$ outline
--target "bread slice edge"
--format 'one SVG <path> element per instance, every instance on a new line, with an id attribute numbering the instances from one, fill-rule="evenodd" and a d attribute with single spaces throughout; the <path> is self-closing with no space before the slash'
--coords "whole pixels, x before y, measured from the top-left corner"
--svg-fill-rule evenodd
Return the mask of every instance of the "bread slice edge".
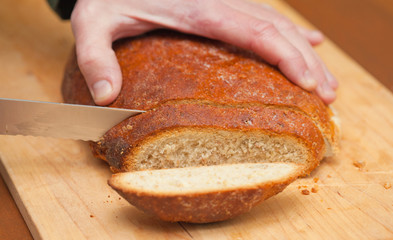
<path id="1" fill-rule="evenodd" d="M 284 190 L 286 186 L 298 178 L 299 174 L 297 165 L 292 163 L 249 163 L 245 164 L 239 164 L 208 166 L 184 168 L 151 170 L 119 173 L 115 174 L 109 179 L 108 184 L 130 203 L 139 209 L 164 221 L 176 222 L 178 221 L 196 223 L 204 223 L 221 221 L 229 219 L 249 211 L 255 206 L 268 198 L 273 196 Z M 187 191 L 180 187 L 178 191 L 155 191 L 149 188 L 145 189 L 142 187 L 132 187 L 132 182 L 125 179 L 128 176 L 138 177 L 139 175 L 149 173 L 155 174 L 166 172 L 168 177 L 175 174 L 186 175 L 184 171 L 205 171 L 209 169 L 219 175 L 219 171 L 232 168 L 236 169 L 237 165 L 244 169 L 248 167 L 265 166 L 261 173 L 268 171 L 274 175 L 281 167 L 289 170 L 277 176 L 254 182 L 254 184 L 239 184 L 236 186 L 218 188 L 194 191 Z M 232 175 L 226 175 L 227 181 L 239 181 L 234 171 Z M 201 184 L 199 180 L 199 175 L 189 175 L 190 178 L 194 178 L 194 186 Z M 147 184 L 153 179 L 146 177 L 143 181 Z M 165 186 L 162 180 L 161 187 Z M 242 172 L 238 172 L 237 176 L 242 174 Z"/>

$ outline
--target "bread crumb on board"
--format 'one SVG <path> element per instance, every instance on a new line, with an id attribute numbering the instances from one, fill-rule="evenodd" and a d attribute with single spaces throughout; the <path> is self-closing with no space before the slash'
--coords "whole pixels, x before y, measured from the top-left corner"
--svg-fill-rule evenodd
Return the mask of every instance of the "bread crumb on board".
<path id="1" fill-rule="evenodd" d="M 311 192 L 307 189 L 304 189 L 300 192 L 304 195 L 309 195 L 310 193 Z"/>
<path id="2" fill-rule="evenodd" d="M 392 186 L 393 185 L 389 182 L 385 182 L 383 185 L 383 187 L 387 190 L 391 188 Z"/>
<path id="3" fill-rule="evenodd" d="M 365 169 L 364 168 L 366 164 L 363 160 L 355 160 L 357 161 L 353 161 L 353 165 L 358 168 L 359 168 L 359 170 Z"/>
<path id="4" fill-rule="evenodd" d="M 319 187 L 316 183 L 315 185 L 314 183 L 310 190 L 309 189 L 310 186 L 306 185 L 299 185 L 298 188 L 300 190 L 301 194 L 306 195 L 310 195 L 310 193 L 317 193 L 319 191 Z M 317 177 L 313 179 L 313 182 L 315 183 L 319 181 L 319 177 L 318 179 Z"/>

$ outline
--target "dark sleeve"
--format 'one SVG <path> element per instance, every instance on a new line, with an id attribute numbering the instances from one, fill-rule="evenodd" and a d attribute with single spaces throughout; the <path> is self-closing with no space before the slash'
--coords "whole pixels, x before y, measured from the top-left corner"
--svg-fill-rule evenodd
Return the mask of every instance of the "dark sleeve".
<path id="1" fill-rule="evenodd" d="M 69 19 L 71 15 L 73 9 L 76 2 L 76 0 L 47 0 L 47 1 L 53 10 L 63 19 Z"/>

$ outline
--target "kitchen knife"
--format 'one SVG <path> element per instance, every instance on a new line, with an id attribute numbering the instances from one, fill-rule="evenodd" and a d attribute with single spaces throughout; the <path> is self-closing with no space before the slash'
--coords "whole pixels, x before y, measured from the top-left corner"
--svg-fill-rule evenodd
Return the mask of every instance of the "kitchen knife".
<path id="1" fill-rule="evenodd" d="M 134 110 L 82 105 L 34 101 L 0 98 L 0 134 L 5 135 L 26 135 L 73 139 L 98 141 L 109 129 L 127 118 L 145 112 L 140 110 Z"/>

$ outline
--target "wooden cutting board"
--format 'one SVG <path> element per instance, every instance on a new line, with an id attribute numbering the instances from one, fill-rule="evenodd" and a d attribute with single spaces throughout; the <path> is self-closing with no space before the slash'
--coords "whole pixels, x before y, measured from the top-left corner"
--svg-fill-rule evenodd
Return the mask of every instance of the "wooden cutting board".
<path id="1" fill-rule="evenodd" d="M 140 212 L 120 198 L 106 183 L 111 174 L 106 164 L 93 158 L 86 143 L 79 141 L 33 137 L 0 136 L 0 170 L 35 239 L 231 239 L 393 239 L 393 148 L 393 95 L 357 64 L 330 42 L 326 41 L 316 49 L 340 82 L 338 101 L 334 105 L 342 119 L 342 151 L 337 157 L 325 159 L 311 176 L 296 181 L 280 194 L 268 200 L 248 213 L 232 220 L 219 223 L 199 225 L 161 222 Z M 3 0 L 0 9 L 0 65 L 1 79 L 0 97 L 4 97 L 61 102 L 60 85 L 65 62 L 73 44 L 73 40 L 69 23 L 60 21 L 42 0 L 25 0 L 19 1 Z M 311 26 L 281 1 L 266 1 L 301 25 Z M 309 191 L 309 195 L 301 194 L 305 189 Z"/>

